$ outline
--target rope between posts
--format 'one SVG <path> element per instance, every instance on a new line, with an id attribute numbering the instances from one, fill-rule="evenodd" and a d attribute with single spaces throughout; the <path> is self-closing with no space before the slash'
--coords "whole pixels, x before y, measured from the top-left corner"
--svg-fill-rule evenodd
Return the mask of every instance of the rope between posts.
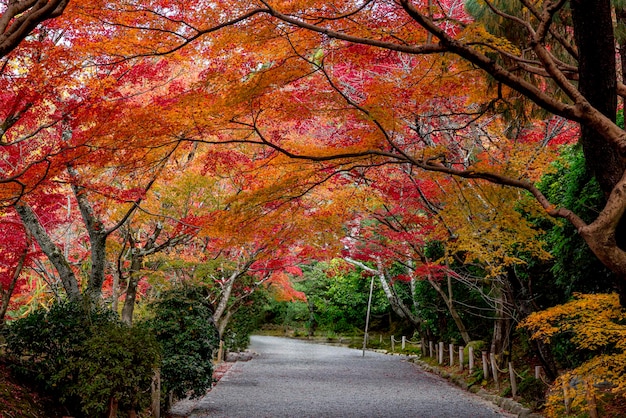
<path id="1" fill-rule="evenodd" d="M 543 377 L 540 373 L 540 379 L 545 385 L 550 386 L 551 384 L 551 383 L 545 380 L 544 375 Z"/>
<path id="2" fill-rule="evenodd" d="M 504 373 L 508 372 L 508 370 L 503 370 L 499 369 L 498 364 L 497 366 L 497 362 L 493 362 L 494 366 L 498 372 L 503 373 Z"/>

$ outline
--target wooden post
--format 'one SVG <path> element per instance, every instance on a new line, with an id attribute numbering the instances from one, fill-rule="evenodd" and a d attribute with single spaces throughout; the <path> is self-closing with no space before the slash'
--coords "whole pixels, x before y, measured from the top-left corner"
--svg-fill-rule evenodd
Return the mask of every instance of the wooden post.
<path id="1" fill-rule="evenodd" d="M 406 336 L 402 336 L 402 341 L 401 346 L 402 344 L 402 350 L 405 350 L 406 346 Z"/>
<path id="2" fill-rule="evenodd" d="M 469 367 L 469 372 L 470 374 L 473 373 L 474 367 L 474 348 L 471 346 L 468 347 Z"/>
<path id="3" fill-rule="evenodd" d="M 464 346 L 459 346 L 459 357 L 460 371 L 463 371 L 464 367 Z"/>
<path id="4" fill-rule="evenodd" d="M 517 394 L 517 387 L 515 373 L 512 363 L 513 362 L 508 362 L 509 368 L 509 373 L 511 388 L 513 398 L 515 398 Z"/>
<path id="5" fill-rule="evenodd" d="M 571 410 L 571 401 L 569 397 L 568 388 L 567 389 L 568 383 L 564 380 L 563 379 L 562 385 L 564 401 L 565 410 L 566 414 L 570 414 Z"/>
<path id="6" fill-rule="evenodd" d="M 426 350 L 425 339 L 423 338 L 421 338 L 420 343 L 420 347 L 422 355 L 422 356 L 426 357 L 427 353 Z"/>
<path id="7" fill-rule="evenodd" d="M 535 366 L 535 379 L 540 379 L 541 375 L 541 366 Z"/>
<path id="8" fill-rule="evenodd" d="M 439 342 L 439 364 L 443 364 L 444 350 L 444 342 Z"/>
<path id="9" fill-rule="evenodd" d="M 156 369 L 151 383 L 151 400 L 152 418 L 160 418 L 160 408 L 161 386 L 160 369 Z"/>
<path id="10" fill-rule="evenodd" d="M 490 353 L 491 364 L 493 377 L 496 389 L 496 390 L 500 390 L 498 375 L 497 363 L 496 362 L 495 353 Z"/>
<path id="11" fill-rule="evenodd" d="M 487 380 L 489 377 L 489 370 L 488 363 L 487 352 L 486 351 L 482 351 L 482 357 L 483 375 L 485 380 Z"/>
<path id="12" fill-rule="evenodd" d="M 590 379 L 586 379 L 586 394 L 589 416 L 589 418 L 598 418 L 598 415 L 596 402 L 595 391 Z"/>
<path id="13" fill-rule="evenodd" d="M 433 358 L 433 354 L 434 350 L 433 345 L 433 341 L 429 341 L 428 344 L 429 342 L 429 357 Z"/>
<path id="14" fill-rule="evenodd" d="M 449 344 L 449 358 L 450 364 L 448 365 L 453 366 L 454 364 L 454 344 Z"/>
<path id="15" fill-rule="evenodd" d="M 394 352 L 395 352 L 395 342 L 394 337 L 395 336 L 391 335 L 391 351 Z"/>
<path id="16" fill-rule="evenodd" d="M 218 364 L 222 362 L 224 359 L 224 341 L 222 340 L 220 340 L 219 346 L 218 350 L 217 361 Z"/>

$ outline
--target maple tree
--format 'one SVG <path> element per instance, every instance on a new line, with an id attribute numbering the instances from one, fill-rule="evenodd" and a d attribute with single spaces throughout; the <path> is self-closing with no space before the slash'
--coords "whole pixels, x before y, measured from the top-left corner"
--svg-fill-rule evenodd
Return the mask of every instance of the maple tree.
<path id="1" fill-rule="evenodd" d="M 209 288 L 214 309 L 213 317 L 221 336 L 235 312 L 261 287 L 269 287 L 277 298 L 287 300 L 303 298 L 303 294 L 291 288 L 289 276 L 302 274 L 298 265 L 311 257 L 314 250 L 317 257 L 322 257 L 326 247 L 337 248 L 329 240 L 339 243 L 339 232 L 343 218 L 331 209 L 331 203 L 320 204 L 319 198 L 323 197 L 323 188 L 303 199 L 283 201 L 277 197 L 281 189 L 265 188 L 266 184 L 282 176 L 287 182 L 290 174 L 282 166 L 263 163 L 258 168 L 255 161 L 241 157 L 238 165 L 230 165 L 215 172 L 214 149 L 198 147 L 193 161 L 181 176 L 156 186 L 152 197 L 146 200 L 146 211 L 157 212 L 151 208 L 156 204 L 169 209 L 163 213 L 168 217 L 182 220 L 196 229 L 193 239 L 188 240 L 174 250 L 147 258 L 148 266 L 158 265 L 158 271 L 145 272 L 153 286 L 162 287 L 178 282 L 201 284 Z M 311 216 L 312 210 L 317 216 Z"/>
<path id="2" fill-rule="evenodd" d="M 154 49 L 162 55 L 188 44 L 200 51 L 224 51 L 227 45 L 239 44 L 247 47 L 211 62 L 203 75 L 205 81 L 200 102 L 210 105 L 217 97 L 244 104 L 227 115 L 216 112 L 205 131 L 220 118 L 233 127 L 230 137 L 210 138 L 196 132 L 187 139 L 212 142 L 239 141 L 255 142 L 287 156 L 321 162 L 333 160 L 347 170 L 357 166 L 388 163 L 409 165 L 418 169 L 466 178 L 483 180 L 528 191 L 551 216 L 564 218 L 573 224 L 599 259 L 621 278 L 617 281 L 621 294 L 625 294 L 626 254 L 619 245 L 617 232 L 624 209 L 622 157 L 626 135 L 615 123 L 616 99 L 625 88 L 617 80 L 616 51 L 610 1 L 520 3 L 508 9 L 505 2 L 477 3 L 482 12 L 512 30 L 499 32 L 478 14 L 474 20 L 457 1 L 426 4 L 404 0 L 396 2 L 371 0 L 356 4 L 341 2 L 250 2 L 233 7 L 225 16 L 215 16 L 220 24 L 204 30 L 198 15 L 177 10 L 159 21 L 166 35 Z M 527 176 L 526 166 L 488 165 L 490 149 L 468 166 L 459 163 L 458 148 L 436 147 L 420 129 L 415 117 L 433 111 L 423 89 L 415 88 L 429 82 L 431 95 L 439 91 L 467 91 L 468 84 L 483 95 L 446 94 L 441 97 L 465 97 L 466 112 L 477 118 L 505 112 L 523 122 L 537 107 L 581 125 L 584 153 L 606 196 L 606 204 L 597 218 L 588 224 L 567 208 L 554 207 Z M 136 34 L 146 34 L 158 27 L 127 23 Z M 237 63 L 238 70 L 226 75 L 221 69 L 226 62 Z M 205 110 L 189 110 L 198 125 Z M 243 88 L 228 91 L 226 84 L 245 84 Z M 603 33 L 590 35 L 587 27 L 602 28 Z M 502 130 L 499 141 L 511 139 L 510 133 Z M 443 112 L 439 116 L 453 119 L 455 112 Z M 211 33 L 211 46 L 202 39 Z"/>

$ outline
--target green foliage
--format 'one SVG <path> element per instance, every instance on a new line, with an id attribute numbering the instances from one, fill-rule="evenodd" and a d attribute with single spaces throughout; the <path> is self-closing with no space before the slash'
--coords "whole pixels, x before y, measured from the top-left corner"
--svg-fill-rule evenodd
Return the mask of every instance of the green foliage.
<path id="1" fill-rule="evenodd" d="M 596 258 L 571 224 L 563 221 L 557 221 L 552 227 L 548 228 L 545 237 L 547 247 L 553 256 L 553 264 L 551 269 L 554 279 L 550 281 L 564 291 L 555 293 L 553 288 L 551 294 L 563 293 L 566 300 L 574 292 L 596 292 L 609 291 L 612 287 L 613 281 L 611 272 Z M 563 148 L 562 159 L 556 164 L 556 171 L 543 177 L 539 185 L 540 190 L 545 193 L 547 198 L 556 205 L 564 206 L 576 213 L 587 222 L 594 220 L 603 204 L 604 198 L 597 182 L 591 175 L 587 169 L 582 151 L 579 146 L 572 146 Z M 564 300 L 559 300 L 555 303 L 562 303 Z"/>
<path id="2" fill-rule="evenodd" d="M 218 333 L 212 318 L 212 309 L 206 297 L 205 288 L 196 286 L 184 286 L 164 292 L 159 298 L 150 304 L 149 309 L 154 316 L 142 324 L 153 332 L 161 347 L 162 357 L 162 364 L 161 373 L 163 393 L 170 393 L 181 398 L 186 396 L 197 397 L 204 395 L 212 384 L 213 366 L 212 362 L 213 354 L 219 343 Z"/>
<path id="3" fill-rule="evenodd" d="M 517 388 L 519 396 L 523 398 L 525 402 L 529 403 L 534 409 L 539 408 L 545 401 L 546 384 L 541 379 L 537 379 L 533 376 L 524 376 L 518 384 Z"/>
<path id="4" fill-rule="evenodd" d="M 67 388 L 74 383 L 76 376 L 68 371 L 70 363 L 81 356 L 81 344 L 92 336 L 95 328 L 105 326 L 117 320 L 117 315 L 109 310 L 102 308 L 96 308 L 90 309 L 77 303 L 62 302 L 53 304 L 48 311 L 43 308 L 38 309 L 28 316 L 12 323 L 4 331 L 7 345 L 6 352 L 11 359 L 12 369 L 18 376 L 26 378 L 35 383 L 44 391 L 50 393 L 67 393 Z"/>
<path id="5" fill-rule="evenodd" d="M 159 347 L 154 337 L 145 330 L 128 327 L 123 324 L 113 324 L 97 328 L 92 336 L 81 345 L 81 354 L 77 361 L 71 365 L 72 371 L 77 371 L 77 381 L 70 389 L 70 393 L 81 399 L 82 410 L 87 417 L 105 416 L 110 399 L 117 399 L 119 411 L 142 411 L 150 405 L 150 390 L 152 377 L 159 366 L 160 354 Z"/>
<path id="6" fill-rule="evenodd" d="M 252 298 L 245 305 L 240 307 L 232 316 L 222 336 L 225 350 L 236 352 L 245 350 L 248 346 L 250 342 L 250 335 L 260 327 L 263 311 L 263 306 L 267 299 L 267 292 L 262 292 L 260 288 L 250 296 Z"/>
<path id="7" fill-rule="evenodd" d="M 301 319 L 307 320 L 307 325 L 323 331 L 337 333 L 349 333 L 357 329 L 364 329 L 369 294 L 370 278 L 364 277 L 357 271 L 352 270 L 344 271 L 331 264 L 319 263 L 302 269 L 307 280 L 297 284 L 297 289 L 306 293 L 308 305 L 303 303 L 298 306 L 296 314 Z M 375 329 L 377 320 L 389 312 L 389 304 L 381 288 L 375 285 L 372 302 L 370 329 Z"/>
<path id="8" fill-rule="evenodd" d="M 145 407 L 150 401 L 150 382 L 159 360 L 158 347 L 154 339 L 146 331 L 127 327 L 119 321 L 116 314 L 102 307 L 88 307 L 75 303 L 63 302 L 53 304 L 48 312 L 41 307 L 27 317 L 10 324 L 4 331 L 7 344 L 7 355 L 11 362 L 13 371 L 19 376 L 37 384 L 42 391 L 59 399 L 76 416 L 96 417 L 106 415 L 110 398 L 116 398 L 120 411 L 136 410 Z"/>

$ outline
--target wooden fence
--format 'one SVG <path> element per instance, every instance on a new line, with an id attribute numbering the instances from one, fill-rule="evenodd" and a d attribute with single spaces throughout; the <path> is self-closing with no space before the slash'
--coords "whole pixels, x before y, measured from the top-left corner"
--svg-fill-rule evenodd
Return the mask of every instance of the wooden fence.
<path id="1" fill-rule="evenodd" d="M 400 340 L 396 340 L 394 336 L 391 336 L 391 351 L 395 352 L 396 344 L 400 343 L 403 351 L 408 343 L 417 346 L 421 346 L 422 357 L 436 358 L 439 365 L 453 367 L 458 365 L 459 371 L 464 371 L 467 364 L 469 374 L 473 373 L 477 366 L 482 367 L 483 377 L 487 381 L 492 380 L 496 389 L 500 390 L 507 380 L 510 384 L 512 396 L 517 397 L 517 387 L 518 379 L 523 379 L 514 369 L 512 362 L 508 362 L 508 368 L 503 370 L 499 368 L 495 354 L 484 351 L 476 353 L 474 347 L 470 346 L 467 349 L 467 360 L 464 346 L 431 341 L 410 341 L 403 335 Z M 535 378 L 540 379 L 542 371 L 541 366 L 535 366 Z"/>
<path id="2" fill-rule="evenodd" d="M 518 380 L 523 378 L 514 369 L 512 362 L 508 362 L 508 368 L 504 370 L 499 368 L 495 354 L 480 350 L 480 355 L 474 351 L 474 347 L 469 346 L 467 352 L 467 362 L 465 358 L 465 347 L 461 345 L 447 344 L 443 342 L 425 341 L 411 341 L 402 336 L 400 340 L 396 340 L 394 336 L 391 336 L 391 351 L 395 352 L 396 344 L 400 342 L 403 351 L 408 343 L 420 347 L 422 356 L 437 359 L 438 365 L 453 367 L 458 364 L 459 371 L 463 372 L 466 364 L 467 364 L 469 374 L 473 373 L 479 363 L 478 367 L 482 367 L 483 377 L 486 381 L 492 380 L 497 391 L 508 381 L 510 385 L 512 397 L 516 398 L 518 394 L 517 386 Z M 585 381 L 587 388 L 585 395 L 587 399 L 587 410 L 589 418 L 597 418 L 598 414 L 594 391 L 589 381 Z M 566 413 L 570 414 L 570 408 L 572 401 L 568 384 L 563 383 L 563 397 Z M 548 385 L 544 378 L 541 366 L 534 366 L 534 378 L 543 380 Z"/>

